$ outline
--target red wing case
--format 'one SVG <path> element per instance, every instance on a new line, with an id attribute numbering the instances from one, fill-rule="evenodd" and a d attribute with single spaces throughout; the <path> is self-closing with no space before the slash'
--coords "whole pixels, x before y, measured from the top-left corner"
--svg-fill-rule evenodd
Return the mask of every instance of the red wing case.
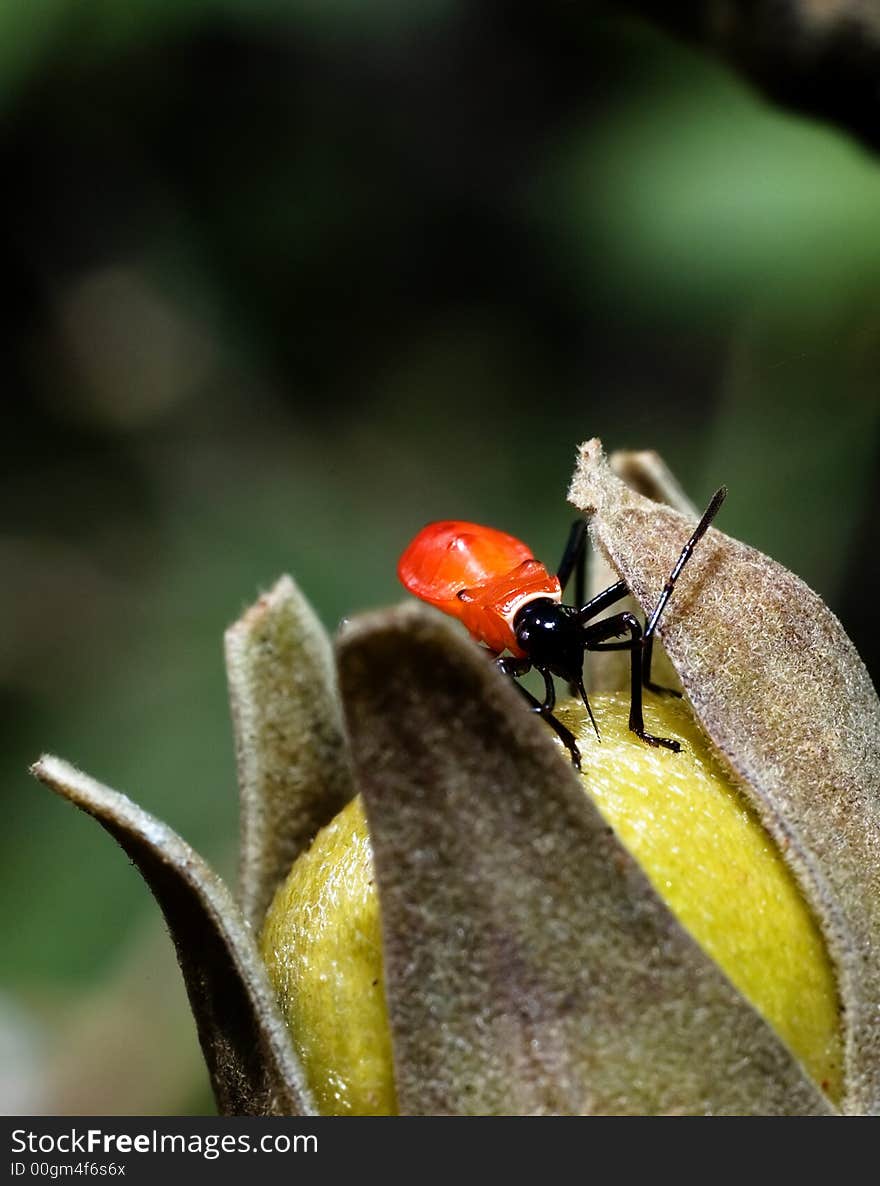
<path id="1" fill-rule="evenodd" d="M 496 652 L 507 649 L 520 656 L 512 622 L 520 608 L 529 601 L 541 597 L 560 600 L 561 592 L 558 579 L 550 575 L 525 544 L 508 534 L 495 529 L 460 521 L 445 521 L 427 525 L 414 539 L 402 555 L 397 572 L 405 587 L 418 597 L 462 621 L 474 637 Z"/>
<path id="2" fill-rule="evenodd" d="M 398 575 L 405 587 L 422 600 L 441 606 L 455 598 L 460 590 L 473 587 L 507 574 L 533 556 L 528 546 L 507 533 L 464 521 L 443 521 L 430 524 L 418 533 L 401 556 L 398 566 Z"/>

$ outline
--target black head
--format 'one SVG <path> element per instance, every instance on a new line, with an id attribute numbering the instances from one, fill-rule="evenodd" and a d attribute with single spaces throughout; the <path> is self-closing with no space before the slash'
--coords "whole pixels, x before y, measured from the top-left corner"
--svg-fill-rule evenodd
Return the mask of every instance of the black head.
<path id="1" fill-rule="evenodd" d="M 584 654 L 583 628 L 576 607 L 563 605 L 547 598 L 540 598 L 529 602 L 518 612 L 514 620 L 514 630 L 518 643 L 534 667 L 546 669 L 577 687 L 581 683 Z"/>

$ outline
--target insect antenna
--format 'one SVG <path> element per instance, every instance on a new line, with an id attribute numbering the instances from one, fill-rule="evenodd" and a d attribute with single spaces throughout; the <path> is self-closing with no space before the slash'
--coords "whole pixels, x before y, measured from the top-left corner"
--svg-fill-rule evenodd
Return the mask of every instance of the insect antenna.
<path id="1" fill-rule="evenodd" d="M 584 684 L 582 677 L 575 685 L 580 696 L 585 706 L 598 741 L 601 742 L 601 737 L 599 729 L 592 710 Z"/>
<path id="2" fill-rule="evenodd" d="M 660 618 L 673 593 L 677 581 L 694 550 L 696 545 L 707 531 L 728 493 L 727 486 L 722 486 L 716 491 L 693 532 L 685 544 L 651 614 L 646 623 L 643 636 L 643 662 L 644 682 L 651 687 L 650 677 L 654 634 Z"/>

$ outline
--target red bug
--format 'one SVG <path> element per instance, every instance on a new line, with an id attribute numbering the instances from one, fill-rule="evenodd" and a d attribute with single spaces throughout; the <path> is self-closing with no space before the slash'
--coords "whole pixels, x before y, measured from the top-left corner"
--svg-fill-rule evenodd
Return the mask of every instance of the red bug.
<path id="1" fill-rule="evenodd" d="M 580 754 L 574 735 L 552 714 L 555 703 L 554 675 L 566 680 L 584 702 L 595 730 L 596 726 L 582 677 L 585 652 L 624 648 L 631 652 L 630 728 L 643 742 L 679 751 L 678 742 L 647 733 L 643 720 L 642 687 L 660 690 L 651 681 L 652 647 L 657 624 L 684 566 L 726 497 L 726 488 L 718 489 L 685 545 L 644 628 L 632 613 L 622 612 L 597 621 L 592 620 L 629 593 L 622 579 L 584 604 L 586 525 L 582 519 L 574 523 L 556 575 L 551 575 L 523 542 L 497 529 L 457 520 L 430 523 L 416 535 L 399 559 L 398 576 L 409 592 L 462 621 L 474 638 L 487 646 L 501 672 L 515 678 L 534 668 L 544 679 L 545 695 L 542 703 L 521 685 L 517 685 L 534 710 L 548 722 L 570 752 L 573 764 L 580 767 Z M 576 605 L 562 603 L 563 591 L 574 571 Z"/>

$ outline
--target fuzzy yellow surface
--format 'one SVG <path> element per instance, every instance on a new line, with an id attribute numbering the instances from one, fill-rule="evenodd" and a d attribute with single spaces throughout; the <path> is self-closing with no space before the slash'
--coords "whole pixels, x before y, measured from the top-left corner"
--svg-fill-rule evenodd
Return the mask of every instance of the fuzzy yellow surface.
<path id="1" fill-rule="evenodd" d="M 681 923 L 785 1042 L 834 1101 L 841 1096 L 842 1056 L 839 1008 L 835 977 L 822 935 L 780 853 L 743 797 L 731 786 L 699 730 L 686 702 L 670 697 L 646 697 L 645 717 L 648 730 L 680 741 L 681 754 L 637 743 L 628 729 L 629 697 L 618 694 L 590 698 L 602 742 L 598 742 L 583 706 L 570 702 L 558 715 L 579 738 L 584 782 L 596 805 Z"/>
<path id="2" fill-rule="evenodd" d="M 347 805 L 317 836 L 310 849 L 298 859 L 269 909 L 261 938 L 262 954 L 322 1115 L 388 1115 L 396 1112 L 389 1025 L 383 988 L 380 922 L 366 822 L 359 797 Z"/>
<path id="3" fill-rule="evenodd" d="M 559 716 L 580 738 L 585 786 L 601 812 L 683 925 L 780 1035 L 833 1100 L 840 1099 L 842 1058 L 838 999 L 834 975 L 821 934 L 784 861 L 750 808 L 728 782 L 702 737 L 685 702 L 649 696 L 645 707 L 648 729 L 680 740 L 681 754 L 650 747 L 634 738 L 627 728 L 628 699 L 621 695 L 598 695 L 591 702 L 603 740 L 598 743 L 581 705 L 561 706 Z M 318 835 L 311 848 L 297 861 L 270 908 L 262 936 L 262 953 L 320 1108 L 326 1114 L 391 1114 L 396 1111 L 388 1020 L 383 991 L 379 910 L 368 835 L 359 799 L 355 799 Z"/>

